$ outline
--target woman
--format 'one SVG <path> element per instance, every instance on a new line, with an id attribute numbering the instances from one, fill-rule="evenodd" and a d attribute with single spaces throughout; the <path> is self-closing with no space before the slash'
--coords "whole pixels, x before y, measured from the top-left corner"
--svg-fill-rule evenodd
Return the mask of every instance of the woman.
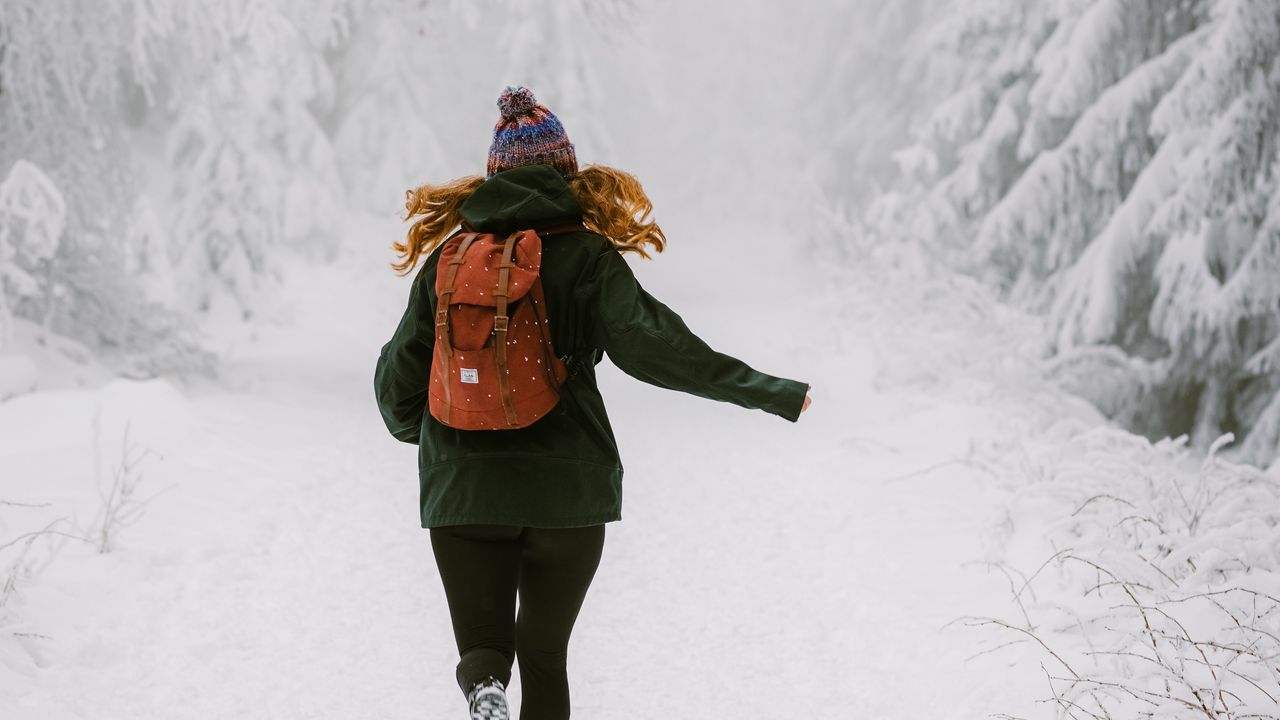
<path id="1" fill-rule="evenodd" d="M 449 607 L 460 658 L 455 675 L 475 718 L 492 720 L 509 718 L 505 690 L 518 656 L 523 697 L 520 720 L 561 720 L 570 716 L 566 663 L 568 639 L 602 553 L 605 523 L 620 520 L 622 466 L 593 369 L 605 354 L 626 373 L 655 385 L 762 410 L 795 421 L 809 403 L 806 384 L 757 372 L 738 360 L 712 350 L 686 327 L 680 317 L 641 288 L 620 252 L 661 252 L 666 241 L 658 225 L 646 220 L 652 206 L 634 176 L 603 166 L 580 168 L 560 121 L 525 88 L 506 88 L 498 102 L 501 113 L 489 153 L 487 178 L 471 177 L 407 192 L 407 220 L 416 218 L 404 242 L 393 245 L 402 257 L 392 266 L 404 274 L 425 260 L 410 289 L 408 306 L 391 340 L 382 348 L 375 372 L 376 397 L 385 424 L 396 439 L 419 445 L 421 521 L 429 533 Z M 542 230 L 541 272 L 547 319 L 555 352 L 570 359 L 557 405 L 545 416 L 522 429 L 466 431 L 442 424 L 426 411 L 434 341 L 437 267 L 442 243 L 461 225 L 472 231 L 503 235 L 526 229 Z"/>

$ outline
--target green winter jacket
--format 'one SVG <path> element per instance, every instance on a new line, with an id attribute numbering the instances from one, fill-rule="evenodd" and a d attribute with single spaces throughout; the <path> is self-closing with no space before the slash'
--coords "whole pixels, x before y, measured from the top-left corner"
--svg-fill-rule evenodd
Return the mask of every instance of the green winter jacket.
<path id="1" fill-rule="evenodd" d="M 514 430 L 462 431 L 441 424 L 427 411 L 427 391 L 434 340 L 435 285 L 439 248 L 428 257 L 412 283 L 407 308 L 391 339 L 382 347 L 374 375 L 376 399 L 387 428 L 396 439 L 419 445 L 420 505 L 422 527 L 477 523 L 541 527 L 578 527 L 620 520 L 623 467 L 594 372 L 604 353 L 625 373 L 654 385 L 758 409 L 796 421 L 806 394 L 807 384 L 758 372 L 738 360 L 713 350 L 689 330 L 677 314 L 647 293 L 638 283 L 627 263 L 605 237 L 583 230 L 544 237 L 541 272 L 554 348 L 558 354 L 572 353 L 571 372 L 556 408 L 529 427 Z M 581 221 L 581 208 L 565 180 L 548 165 L 536 165 L 504 171 L 488 179 L 464 204 L 460 213 L 474 230 L 501 234 L 532 227 L 548 227 Z"/>

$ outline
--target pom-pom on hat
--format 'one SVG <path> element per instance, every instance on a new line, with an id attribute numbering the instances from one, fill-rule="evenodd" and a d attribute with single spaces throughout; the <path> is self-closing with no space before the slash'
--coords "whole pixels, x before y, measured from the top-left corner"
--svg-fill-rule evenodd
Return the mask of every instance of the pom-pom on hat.
<path id="1" fill-rule="evenodd" d="M 504 170 L 528 165 L 549 164 L 566 177 L 578 172 L 575 150 L 558 118 L 546 107 L 538 103 L 531 90 L 520 86 L 508 86 L 500 95 L 497 102 L 501 116 L 495 127 L 493 141 L 489 150 L 487 175 L 491 176 Z"/>

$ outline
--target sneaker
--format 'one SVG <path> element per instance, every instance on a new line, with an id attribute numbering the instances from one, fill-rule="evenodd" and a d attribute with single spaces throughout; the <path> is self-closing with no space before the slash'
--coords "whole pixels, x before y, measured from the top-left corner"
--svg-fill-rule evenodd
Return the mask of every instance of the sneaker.
<path id="1" fill-rule="evenodd" d="M 510 716 L 507 700 L 503 683 L 493 677 L 489 677 L 473 686 L 467 696 L 472 720 L 509 720 Z"/>

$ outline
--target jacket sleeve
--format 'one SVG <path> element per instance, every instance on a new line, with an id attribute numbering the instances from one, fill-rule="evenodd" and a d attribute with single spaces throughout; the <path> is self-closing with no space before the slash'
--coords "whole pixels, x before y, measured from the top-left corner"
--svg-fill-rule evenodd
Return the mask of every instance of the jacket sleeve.
<path id="1" fill-rule="evenodd" d="M 761 373 L 735 358 L 714 350 L 691 331 L 677 314 L 642 288 L 627 263 L 616 250 L 609 248 L 600 255 L 580 288 L 588 310 L 588 335 L 592 344 L 604 350 L 614 364 L 631 376 L 657 386 L 749 408 L 760 409 L 794 422 L 798 419 L 808 387 L 805 383 Z"/>
<path id="2" fill-rule="evenodd" d="M 390 433 L 401 442 L 417 444 L 428 401 L 428 388 L 434 343 L 434 321 L 428 298 L 422 295 L 422 273 L 411 284 L 407 307 L 391 339 L 382 347 L 374 372 L 374 389 L 380 413 Z"/>

